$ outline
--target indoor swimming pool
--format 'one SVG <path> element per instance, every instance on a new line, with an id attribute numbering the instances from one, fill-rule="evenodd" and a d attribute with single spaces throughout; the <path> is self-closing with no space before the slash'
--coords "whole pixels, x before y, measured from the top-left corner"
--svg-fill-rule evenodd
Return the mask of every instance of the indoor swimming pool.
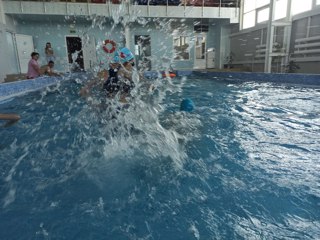
<path id="1" fill-rule="evenodd" d="M 238 82 L 203 74 L 193 74 L 175 79 L 152 79 L 155 88 L 151 93 L 137 87 L 129 106 L 124 107 L 116 102 L 106 103 L 98 90 L 88 98 L 79 97 L 79 91 L 84 83 L 81 79 L 67 80 L 41 90 L 1 102 L 0 112 L 14 112 L 21 115 L 21 121 L 10 127 L 1 127 L 0 150 L 0 239 L 182 239 L 320 239 L 320 87 L 311 87 L 261 82 Z M 196 106 L 192 112 L 179 112 L 180 101 L 185 98 L 191 98 Z"/>

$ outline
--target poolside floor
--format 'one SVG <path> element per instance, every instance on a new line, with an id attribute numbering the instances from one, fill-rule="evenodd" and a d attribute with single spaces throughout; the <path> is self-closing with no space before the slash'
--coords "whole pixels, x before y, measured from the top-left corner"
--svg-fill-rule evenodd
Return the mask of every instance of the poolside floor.
<path id="1" fill-rule="evenodd" d="M 26 78 L 26 74 L 10 74 L 9 76 L 8 74 L 4 80 L 4 83 L 9 82 L 11 82 L 21 80 L 25 80 Z"/>

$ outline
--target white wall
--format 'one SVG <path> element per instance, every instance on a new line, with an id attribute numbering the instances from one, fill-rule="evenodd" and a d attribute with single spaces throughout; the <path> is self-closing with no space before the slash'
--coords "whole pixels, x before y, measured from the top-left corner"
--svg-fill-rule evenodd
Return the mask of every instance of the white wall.
<path id="1" fill-rule="evenodd" d="M 111 39 L 117 42 L 119 47 L 125 46 L 125 30 L 123 26 L 119 24 L 112 28 L 113 23 L 111 19 L 100 17 L 94 19 L 86 19 L 81 17 L 47 16 L 42 15 L 34 16 L 26 16 L 24 20 L 18 19 L 8 19 L 11 26 L 16 28 L 16 33 L 33 36 L 35 50 L 39 52 L 40 56 L 39 62 L 41 65 L 45 64 L 45 56 L 44 49 L 47 42 L 51 42 L 53 48 L 56 56 L 55 65 L 56 70 L 61 71 L 68 71 L 68 62 L 65 36 L 79 36 L 81 37 L 94 36 L 96 42 L 98 62 L 106 62 L 111 55 L 104 52 L 101 47 L 103 39 Z M 150 35 L 151 39 L 152 69 L 155 70 L 164 68 L 162 58 L 171 59 L 173 55 L 173 35 L 173 31 L 178 30 L 178 34 L 188 36 L 193 41 L 194 34 L 193 30 L 194 20 L 174 19 L 148 19 L 144 20 L 139 19 L 137 22 L 129 24 L 130 31 L 129 48 L 134 50 L 134 35 Z M 221 33 L 226 34 L 229 30 L 223 26 L 228 25 L 229 20 L 223 20 L 210 20 L 209 31 L 207 35 L 207 48 L 214 48 L 217 50 L 216 57 L 217 68 L 223 64 L 223 59 L 219 62 L 220 54 L 222 58 L 222 51 L 228 52 L 229 46 L 228 41 L 225 41 L 225 36 L 221 40 Z M 193 69 L 194 57 L 194 47 L 191 42 L 190 53 L 190 59 L 182 61 L 172 61 L 173 68 L 178 69 Z M 171 21 L 175 22 L 171 27 Z"/>
<path id="2" fill-rule="evenodd" d="M 7 74 L 13 73 L 12 72 L 12 65 L 11 67 L 12 61 L 7 60 L 6 56 L 10 55 L 10 46 L 8 45 L 7 38 L 7 32 L 15 33 L 16 31 L 16 25 L 14 21 L 11 17 L 7 16 L 4 15 L 2 5 L 2 0 L 0 0 L 0 47 L 1 51 L 0 60 L 0 82 L 3 82 Z M 14 69 L 16 69 L 16 66 L 13 66 Z"/>
<path id="3" fill-rule="evenodd" d="M 6 65 L 4 56 L 5 56 L 6 42 L 5 25 L 5 19 L 3 9 L 3 5 L 2 0 L 0 0 L 0 48 L 3 52 L 0 57 L 0 83 L 3 82 L 6 74 L 5 74 L 7 66 Z"/>

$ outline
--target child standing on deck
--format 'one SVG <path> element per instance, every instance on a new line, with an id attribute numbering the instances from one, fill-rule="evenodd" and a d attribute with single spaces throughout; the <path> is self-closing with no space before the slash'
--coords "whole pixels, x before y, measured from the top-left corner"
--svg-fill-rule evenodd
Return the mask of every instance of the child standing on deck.
<path id="1" fill-rule="evenodd" d="M 55 59 L 54 52 L 50 42 L 47 42 L 46 45 L 45 50 L 46 60 L 48 64 L 49 62 L 50 61 L 54 61 Z"/>

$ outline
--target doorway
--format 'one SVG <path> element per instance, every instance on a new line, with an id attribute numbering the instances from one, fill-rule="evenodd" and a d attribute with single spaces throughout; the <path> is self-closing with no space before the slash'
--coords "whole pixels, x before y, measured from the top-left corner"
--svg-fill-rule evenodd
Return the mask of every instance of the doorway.
<path id="1" fill-rule="evenodd" d="M 20 72 L 21 73 L 26 74 L 28 70 L 28 63 L 30 60 L 31 53 L 35 50 L 34 49 L 33 37 L 28 35 L 19 34 L 15 34 L 16 44 L 18 56 Z"/>
<path id="2" fill-rule="evenodd" d="M 206 33 L 200 33 L 202 34 L 197 34 L 195 37 L 196 41 L 195 44 L 195 54 L 194 65 L 194 69 L 205 69 L 206 67 Z"/>
<path id="3" fill-rule="evenodd" d="M 21 73 L 20 70 L 19 62 L 16 43 L 15 40 L 14 34 L 10 32 L 6 32 L 6 34 L 8 50 L 7 62 L 9 63 L 9 66 L 7 74 L 16 74 Z M 28 60 L 30 60 L 30 58 L 28 55 Z M 31 52 L 30 53 L 31 55 Z"/>
<path id="4" fill-rule="evenodd" d="M 69 66 L 69 70 L 72 71 L 80 71 L 84 70 L 84 65 L 82 47 L 82 41 L 80 37 L 72 36 L 67 36 L 66 39 L 67 46 L 67 50 Z"/>
<path id="5" fill-rule="evenodd" d="M 147 70 L 151 70 L 152 66 L 151 65 L 151 40 L 150 35 L 135 35 L 135 53 L 136 57 L 137 65 L 138 70 L 144 71 Z"/>

